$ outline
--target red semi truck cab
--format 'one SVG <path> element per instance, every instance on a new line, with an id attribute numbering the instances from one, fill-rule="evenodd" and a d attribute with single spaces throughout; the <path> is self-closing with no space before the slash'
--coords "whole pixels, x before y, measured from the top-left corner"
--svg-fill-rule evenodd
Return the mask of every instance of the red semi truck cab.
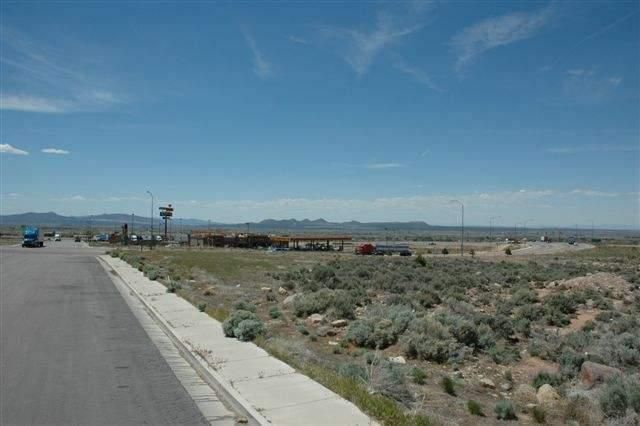
<path id="1" fill-rule="evenodd" d="M 365 255 L 372 255 L 376 252 L 376 248 L 373 244 L 367 243 L 363 243 L 365 244 L 360 244 L 356 247 L 355 252 L 356 254 Z"/>

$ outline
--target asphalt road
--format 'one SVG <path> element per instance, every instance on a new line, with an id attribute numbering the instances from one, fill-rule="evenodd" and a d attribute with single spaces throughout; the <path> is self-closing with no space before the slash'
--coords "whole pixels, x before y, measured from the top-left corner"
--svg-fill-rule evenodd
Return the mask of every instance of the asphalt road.
<path id="1" fill-rule="evenodd" d="M 539 242 L 531 242 L 524 248 L 513 250 L 513 255 L 531 255 L 554 254 L 566 252 L 571 252 L 594 248 L 594 246 L 586 243 L 579 243 L 572 245 L 565 243 L 555 242 L 551 243 Z"/>
<path id="2" fill-rule="evenodd" d="M 69 241 L 49 242 L 45 248 L 0 247 L 0 425 L 44 424 L 77 425 L 100 424 L 206 424 L 204 418 L 135 317 L 104 270 L 94 257 L 100 250 Z"/>

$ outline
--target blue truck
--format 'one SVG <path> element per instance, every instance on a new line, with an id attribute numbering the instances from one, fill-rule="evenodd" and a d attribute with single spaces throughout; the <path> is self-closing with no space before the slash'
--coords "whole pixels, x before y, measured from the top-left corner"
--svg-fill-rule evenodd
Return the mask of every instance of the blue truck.
<path id="1" fill-rule="evenodd" d="M 35 227 L 25 227 L 23 230 L 23 238 L 22 247 L 43 247 L 44 243 L 40 236 L 39 228 Z"/>

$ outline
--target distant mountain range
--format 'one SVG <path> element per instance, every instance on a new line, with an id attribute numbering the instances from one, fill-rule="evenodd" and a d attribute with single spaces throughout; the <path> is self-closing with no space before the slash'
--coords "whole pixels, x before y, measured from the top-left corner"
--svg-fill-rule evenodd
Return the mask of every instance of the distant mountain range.
<path id="1" fill-rule="evenodd" d="M 253 231 L 281 230 L 300 231 L 319 231 L 324 230 L 343 231 L 371 231 L 388 229 L 397 231 L 404 230 L 426 230 L 432 227 L 423 221 L 401 222 L 371 222 L 367 223 L 355 221 L 343 222 L 330 222 L 323 219 L 310 220 L 282 219 L 284 220 L 266 219 L 259 222 L 228 224 L 197 219 L 181 219 L 182 225 L 193 228 L 202 228 L 210 226 L 214 228 L 249 229 Z M 40 213 L 31 212 L 27 213 L 0 216 L 0 226 L 18 226 L 22 225 L 60 227 L 108 227 L 119 226 L 127 222 L 131 227 L 132 216 L 127 214 L 104 214 L 88 216 L 63 216 L 54 212 Z M 132 225 L 149 226 L 150 221 L 148 217 L 134 216 Z M 154 223 L 159 223 L 160 218 L 154 218 Z M 174 227 L 179 222 L 174 219 Z"/>

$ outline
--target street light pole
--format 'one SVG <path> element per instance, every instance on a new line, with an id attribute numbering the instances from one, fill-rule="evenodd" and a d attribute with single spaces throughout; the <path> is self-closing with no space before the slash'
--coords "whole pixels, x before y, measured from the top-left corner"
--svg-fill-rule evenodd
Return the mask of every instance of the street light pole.
<path id="1" fill-rule="evenodd" d="M 464 254 L 464 205 L 461 201 L 457 200 L 452 200 L 449 202 L 455 203 L 459 203 L 461 207 L 461 256 L 465 255 Z"/>
<path id="2" fill-rule="evenodd" d="M 146 191 L 151 197 L 151 208 L 150 227 L 151 243 L 150 247 L 152 248 L 154 244 L 153 229 L 153 223 L 154 203 L 154 197 L 152 192 L 148 190 Z"/>

